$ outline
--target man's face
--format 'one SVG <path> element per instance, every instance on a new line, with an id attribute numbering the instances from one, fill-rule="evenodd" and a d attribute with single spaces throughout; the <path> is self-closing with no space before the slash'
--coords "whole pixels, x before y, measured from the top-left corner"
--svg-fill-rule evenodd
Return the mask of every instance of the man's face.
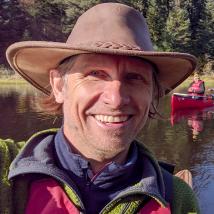
<path id="1" fill-rule="evenodd" d="M 63 103 L 64 123 L 64 134 L 74 147 L 81 153 L 88 157 L 92 154 L 98 154 L 107 156 L 110 158 L 120 153 L 128 150 L 131 143 L 144 125 L 147 119 L 153 93 L 152 68 L 150 64 L 138 58 L 123 56 L 117 56 L 98 54 L 82 54 L 77 57 L 70 72 L 65 75 L 63 86 L 59 86 L 61 81 L 55 70 L 55 78 L 53 77 L 53 82 L 52 87 L 55 88 L 55 96 L 57 101 Z"/>

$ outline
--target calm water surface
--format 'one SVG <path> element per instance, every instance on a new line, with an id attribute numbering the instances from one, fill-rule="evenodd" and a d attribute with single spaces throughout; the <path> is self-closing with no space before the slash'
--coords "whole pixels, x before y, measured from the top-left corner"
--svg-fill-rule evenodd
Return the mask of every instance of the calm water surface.
<path id="1" fill-rule="evenodd" d="M 161 160 L 176 164 L 176 171 L 187 168 L 192 172 L 193 178 L 194 189 L 199 199 L 202 214 L 209 214 L 213 213 L 214 207 L 213 199 L 214 195 L 214 133 L 214 110 L 210 109 L 203 112 L 179 112 L 175 115 L 170 115 L 170 96 L 168 96 L 161 101 L 160 110 L 166 119 L 162 120 L 154 120 L 147 124 L 145 129 L 142 132 L 139 137 L 156 155 Z M 0 138 L 11 138 L 17 141 L 22 141 L 28 139 L 34 132 L 53 127 L 59 127 L 61 122 L 60 119 L 46 115 L 37 108 L 35 98 L 39 96 L 38 92 L 33 90 L 30 86 L 24 85 L 15 85 L 11 86 L 0 86 Z"/>

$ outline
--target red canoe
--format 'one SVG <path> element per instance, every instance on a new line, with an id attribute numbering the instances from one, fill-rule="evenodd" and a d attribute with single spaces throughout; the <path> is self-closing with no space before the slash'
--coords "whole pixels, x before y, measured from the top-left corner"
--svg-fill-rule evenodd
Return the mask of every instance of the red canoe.
<path id="1" fill-rule="evenodd" d="M 212 107 L 214 106 L 214 95 L 200 96 L 194 96 L 187 94 L 177 93 L 173 93 L 173 94 L 171 97 L 171 108 L 172 112 L 182 109 L 201 109 L 205 108 Z"/>

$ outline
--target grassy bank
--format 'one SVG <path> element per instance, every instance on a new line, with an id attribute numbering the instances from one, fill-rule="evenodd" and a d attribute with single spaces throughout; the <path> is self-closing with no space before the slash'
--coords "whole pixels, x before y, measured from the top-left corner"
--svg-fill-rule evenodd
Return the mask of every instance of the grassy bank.
<path id="1" fill-rule="evenodd" d="M 1 85 L 6 84 L 27 84 L 27 81 L 26 81 L 18 75 L 16 74 L 17 75 L 0 76 L 0 83 Z M 205 84 L 206 88 L 214 88 L 214 76 L 202 76 L 201 79 L 205 81 Z M 188 87 L 191 82 L 193 81 L 193 77 L 191 76 L 180 85 L 176 88 L 176 89 Z"/>
<path id="2" fill-rule="evenodd" d="M 22 78 L 22 77 L 17 74 L 7 74 L 9 73 L 8 70 L 4 69 L 3 68 L 2 70 L 0 66 L 0 70 L 3 73 L 0 73 L 0 85 L 4 85 L 19 84 L 25 84 L 28 82 L 26 81 Z"/>
<path id="3" fill-rule="evenodd" d="M 201 76 L 201 78 L 205 83 L 205 87 L 208 88 L 214 88 L 214 76 Z M 180 85 L 175 89 L 183 88 L 187 88 L 193 80 L 193 77 L 192 76 L 190 77 L 184 81 L 181 85 Z"/>
<path id="4" fill-rule="evenodd" d="M 9 68 L 7 68 L 3 65 L 0 65 L 0 85 L 4 85 L 19 84 L 26 84 L 27 82 L 19 75 L 13 71 Z"/>
<path id="5" fill-rule="evenodd" d="M 0 78 L 0 85 L 4 85 L 19 84 L 27 84 L 27 83 L 24 79 L 18 78 L 17 79 L 11 78 Z"/>

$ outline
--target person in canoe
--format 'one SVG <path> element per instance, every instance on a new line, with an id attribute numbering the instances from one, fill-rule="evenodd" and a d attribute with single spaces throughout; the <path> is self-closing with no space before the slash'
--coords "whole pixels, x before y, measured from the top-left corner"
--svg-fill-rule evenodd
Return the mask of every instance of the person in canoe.
<path id="1" fill-rule="evenodd" d="M 190 84 L 189 88 L 188 89 L 188 93 L 190 93 L 192 95 L 201 95 L 203 96 L 205 92 L 205 85 L 204 81 L 200 79 L 200 76 L 196 73 L 195 72 L 193 79 L 193 80 Z"/>
<path id="2" fill-rule="evenodd" d="M 7 178 L 7 168 L 12 158 L 17 152 L 12 143 L 1 141 L 0 153 L 4 159 L 1 163 L 4 184 L 1 184 L 0 213 L 44 214 L 55 213 L 85 214 L 110 213 L 138 213 L 147 214 L 156 213 L 175 214 L 199 213 L 197 199 L 192 189 L 182 180 L 172 174 L 173 167 L 165 163 L 158 162 L 149 150 L 141 143 L 136 140 L 136 136 L 140 133 L 148 118 L 153 118 L 157 113 L 157 106 L 159 99 L 187 78 L 194 70 L 196 66 L 196 57 L 185 53 L 158 52 L 154 51 L 145 19 L 140 12 L 126 5 L 117 3 L 102 3 L 91 8 L 81 15 L 74 27 L 66 43 L 33 41 L 19 42 L 11 45 L 7 50 L 7 58 L 12 68 L 30 83 L 45 94 L 44 109 L 56 114 L 63 114 L 62 128 L 42 131 L 32 136 L 10 166 L 8 182 Z"/>

